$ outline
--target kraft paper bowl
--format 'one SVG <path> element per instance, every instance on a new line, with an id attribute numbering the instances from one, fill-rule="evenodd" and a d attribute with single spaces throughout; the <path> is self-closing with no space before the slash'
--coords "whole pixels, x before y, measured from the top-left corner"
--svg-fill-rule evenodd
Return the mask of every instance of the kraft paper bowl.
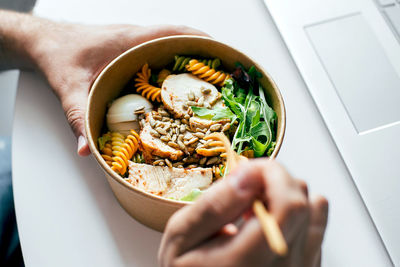
<path id="1" fill-rule="evenodd" d="M 90 91 L 85 122 L 89 146 L 92 153 L 100 166 L 103 170 L 114 194 L 121 206 L 134 218 L 141 223 L 158 231 L 163 231 L 170 216 L 176 211 L 189 203 L 159 197 L 135 188 L 124 180 L 108 166 L 99 153 L 97 140 L 105 123 L 105 116 L 108 103 L 119 96 L 122 89 L 141 68 L 147 62 L 152 69 L 161 68 L 174 60 L 174 55 L 191 55 L 214 58 L 220 58 L 224 69 L 232 72 L 236 62 L 240 62 L 247 68 L 253 65 L 264 75 L 259 81 L 265 89 L 266 96 L 278 116 L 277 131 L 277 143 L 272 158 L 277 156 L 283 141 L 285 130 L 285 108 L 281 93 L 271 78 L 260 65 L 240 51 L 216 40 L 205 37 L 187 36 L 173 36 L 152 40 L 130 49 L 115 59 L 99 74 Z"/>

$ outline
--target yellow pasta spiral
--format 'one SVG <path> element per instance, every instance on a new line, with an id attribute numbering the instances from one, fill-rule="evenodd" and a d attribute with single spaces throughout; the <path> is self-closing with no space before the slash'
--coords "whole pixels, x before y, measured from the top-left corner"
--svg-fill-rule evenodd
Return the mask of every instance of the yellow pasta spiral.
<path id="1" fill-rule="evenodd" d="M 104 146 L 105 147 L 101 150 L 102 154 L 103 155 L 101 155 L 106 162 L 111 168 L 112 164 L 112 158 L 113 156 L 112 151 L 112 147 L 111 142 L 107 142 Z"/>
<path id="2" fill-rule="evenodd" d="M 141 71 L 137 73 L 137 78 L 135 78 L 135 86 L 138 93 L 150 100 L 153 101 L 161 102 L 161 88 L 157 87 L 154 86 L 149 83 L 149 80 L 151 76 L 151 71 L 149 68 L 147 63 L 143 66 Z"/>
<path id="3" fill-rule="evenodd" d="M 214 134 L 211 134 L 203 138 L 205 139 L 203 140 L 210 141 L 205 144 L 205 147 L 203 147 L 196 149 L 197 154 L 207 157 L 213 157 L 215 156 L 226 157 L 226 151 L 224 147 L 224 143 L 217 138 Z"/>
<path id="4" fill-rule="evenodd" d="M 216 71 L 215 69 L 211 68 L 207 65 L 195 59 L 191 59 L 193 60 L 190 60 L 188 65 L 186 65 L 186 69 L 191 72 L 199 78 L 216 85 L 223 86 L 226 80 L 230 78 L 230 75 L 221 71 Z"/>
<path id="5" fill-rule="evenodd" d="M 139 136 L 134 130 L 130 130 L 131 134 L 125 138 L 122 134 L 115 132 L 111 133 L 111 137 L 112 153 L 113 154 L 112 161 L 112 169 L 122 175 L 124 175 L 128 166 L 128 161 L 131 159 L 138 149 L 139 145 Z"/>

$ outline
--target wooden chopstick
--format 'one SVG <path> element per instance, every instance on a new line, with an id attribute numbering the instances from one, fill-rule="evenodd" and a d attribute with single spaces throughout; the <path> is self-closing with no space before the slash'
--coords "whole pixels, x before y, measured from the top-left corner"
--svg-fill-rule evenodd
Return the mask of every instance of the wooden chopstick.
<path id="1" fill-rule="evenodd" d="M 273 216 L 268 212 L 261 200 L 255 200 L 253 204 L 253 210 L 260 223 L 266 240 L 269 245 L 270 249 L 275 253 L 280 256 L 286 256 L 288 249 L 286 242 L 279 226 L 277 222 Z M 224 143 L 224 145 L 227 155 L 227 166 L 231 171 L 237 166 L 238 162 L 244 160 L 248 160 L 247 158 L 239 155 L 232 149 L 229 139 L 225 135 L 221 133 L 214 133 L 215 137 Z"/>

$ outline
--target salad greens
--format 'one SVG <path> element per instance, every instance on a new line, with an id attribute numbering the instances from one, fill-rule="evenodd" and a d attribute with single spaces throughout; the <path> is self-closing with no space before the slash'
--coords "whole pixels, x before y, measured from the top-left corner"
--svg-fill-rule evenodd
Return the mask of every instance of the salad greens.
<path id="1" fill-rule="evenodd" d="M 199 189 L 192 189 L 192 190 L 189 194 L 185 196 L 180 199 L 182 201 L 195 201 L 202 193 L 203 192 Z"/>
<path id="2" fill-rule="evenodd" d="M 230 119 L 233 124 L 236 120 L 238 125 L 234 134 L 232 141 L 232 148 L 239 154 L 247 150 L 253 150 L 255 157 L 260 157 L 264 155 L 271 156 L 276 144 L 275 142 L 276 134 L 275 135 L 277 115 L 274 110 L 267 103 L 263 87 L 259 84 L 258 79 L 262 77 L 261 73 L 253 66 L 246 72 L 243 66 L 237 62 L 237 67 L 232 74 L 232 78 L 227 80 L 222 90 L 222 99 L 227 107 L 215 107 L 211 109 L 193 106 L 191 107 L 195 115 L 201 118 L 213 120 Z"/>
<path id="3" fill-rule="evenodd" d="M 99 137 L 98 140 L 99 149 L 101 152 L 104 148 L 105 144 L 109 141 L 111 141 L 111 135 L 109 134 L 103 134 L 103 136 Z"/>
<path id="4" fill-rule="evenodd" d="M 223 119 L 229 119 L 233 122 L 236 118 L 236 116 L 229 108 L 225 107 L 215 107 L 212 109 L 203 108 L 203 107 L 192 106 L 191 108 L 195 115 L 201 118 L 216 121 Z"/>
<path id="5" fill-rule="evenodd" d="M 238 122 L 238 126 L 232 140 L 232 148 L 239 154 L 246 150 L 253 149 L 255 157 L 262 157 L 266 152 L 269 157 L 273 151 L 275 144 L 275 132 L 277 115 L 273 109 L 268 104 L 265 97 L 264 90 L 257 80 L 262 76 L 253 65 L 247 73 L 242 65 L 238 64 L 233 74 L 233 78 L 226 81 L 225 85 L 222 89 L 222 97 L 225 103 L 237 117 Z"/>

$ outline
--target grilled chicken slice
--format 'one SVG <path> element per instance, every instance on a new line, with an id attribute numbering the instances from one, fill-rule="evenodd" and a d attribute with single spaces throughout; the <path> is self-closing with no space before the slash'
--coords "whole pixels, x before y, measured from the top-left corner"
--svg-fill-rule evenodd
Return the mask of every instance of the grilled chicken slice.
<path id="1" fill-rule="evenodd" d="M 219 93 L 216 87 L 210 83 L 204 81 L 191 74 L 186 73 L 182 74 L 174 75 L 169 75 L 164 81 L 162 87 L 161 93 L 162 101 L 167 109 L 177 118 L 181 118 L 188 113 L 188 103 L 189 98 L 193 100 L 196 99 L 200 99 L 203 95 L 204 99 L 204 102 L 206 106 L 210 105 L 211 106 L 220 98 Z M 207 93 L 203 93 L 204 91 L 208 91 Z M 192 98 L 194 95 L 194 99 Z"/>
<path id="2" fill-rule="evenodd" d="M 206 189 L 212 184 L 212 168 L 195 168 L 191 169 L 173 168 L 134 163 L 135 162 L 129 162 L 129 182 L 138 188 L 150 193 L 169 198 L 180 199 L 183 197 L 188 195 L 194 189 Z"/>
<path id="3" fill-rule="evenodd" d="M 153 162 L 153 156 L 159 156 L 163 158 L 168 158 L 175 161 L 181 159 L 184 154 L 182 151 L 169 146 L 162 141 L 158 138 L 151 135 L 152 128 L 150 124 L 150 120 L 152 117 L 152 113 L 146 113 L 146 121 L 140 133 L 141 147 L 143 154 L 144 159 L 147 164 Z"/>

